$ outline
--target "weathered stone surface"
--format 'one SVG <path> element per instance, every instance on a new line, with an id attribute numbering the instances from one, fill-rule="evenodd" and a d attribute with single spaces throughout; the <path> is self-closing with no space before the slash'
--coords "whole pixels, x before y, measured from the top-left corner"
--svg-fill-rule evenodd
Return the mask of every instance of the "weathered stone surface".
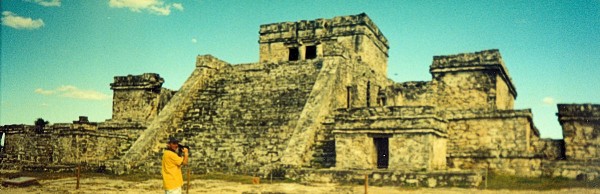
<path id="1" fill-rule="evenodd" d="M 162 88 L 163 79 L 157 74 L 117 76 L 111 86 L 113 90 L 113 118 L 104 122 L 89 122 L 85 117 L 71 123 L 56 123 L 36 133 L 31 125 L 8 125 L 0 128 L 0 133 L 6 134 L 6 145 L 0 149 L 0 168 L 16 168 L 36 170 L 67 171 L 75 164 L 83 163 L 86 170 L 106 170 L 119 174 L 137 171 L 158 174 L 162 149 L 167 138 L 173 135 L 192 148 L 191 167 L 196 172 L 220 172 L 307 179 L 305 180 L 357 182 L 366 171 L 375 184 L 431 186 L 476 186 L 482 181 L 481 176 L 473 171 L 455 174 L 447 170 L 476 170 L 487 169 L 495 172 L 525 176 L 559 176 L 589 180 L 598 177 L 600 105 L 586 104 L 559 105 L 559 119 L 564 129 L 565 141 L 543 139 L 533 123 L 531 110 L 514 110 L 514 103 L 517 93 L 500 54 L 496 49 L 434 57 L 430 69 L 431 81 L 395 83 L 386 77 L 388 46 L 387 40 L 366 14 L 262 25 L 259 32 L 260 62 L 232 65 L 209 55 L 198 56 L 195 69 L 177 92 Z"/>

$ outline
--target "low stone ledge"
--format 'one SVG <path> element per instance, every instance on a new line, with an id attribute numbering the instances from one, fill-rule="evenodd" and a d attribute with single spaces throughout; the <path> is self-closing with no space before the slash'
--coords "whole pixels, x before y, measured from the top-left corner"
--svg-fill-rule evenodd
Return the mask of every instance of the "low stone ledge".
<path id="1" fill-rule="evenodd" d="M 382 185 L 391 186 L 432 187 L 478 187 L 484 180 L 484 171 L 441 171 L 419 172 L 402 171 L 380 170 L 345 170 L 323 169 L 319 170 L 311 169 L 302 169 L 298 175 L 301 181 L 308 183 L 335 183 L 358 184 L 364 184 L 365 179 L 365 175 L 367 175 L 369 180 L 369 185 L 384 186 Z"/>
<path id="2" fill-rule="evenodd" d="M 580 180 L 589 181 L 600 178 L 600 161 L 542 161 L 542 176 L 557 177 L 563 177 L 567 178 Z"/>

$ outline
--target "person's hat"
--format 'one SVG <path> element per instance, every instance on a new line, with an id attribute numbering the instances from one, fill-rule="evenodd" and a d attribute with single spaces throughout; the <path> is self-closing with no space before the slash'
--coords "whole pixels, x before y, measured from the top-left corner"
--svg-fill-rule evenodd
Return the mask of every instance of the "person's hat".
<path id="1" fill-rule="evenodd" d="M 170 137 L 168 143 L 178 144 L 179 142 L 179 140 L 174 137 Z"/>

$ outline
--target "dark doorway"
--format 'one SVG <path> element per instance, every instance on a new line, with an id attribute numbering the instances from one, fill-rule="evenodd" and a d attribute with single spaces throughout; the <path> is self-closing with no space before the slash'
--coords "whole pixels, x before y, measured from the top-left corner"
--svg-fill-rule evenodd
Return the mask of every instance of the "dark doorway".
<path id="1" fill-rule="evenodd" d="M 296 47 L 292 47 L 290 48 L 289 49 L 289 61 L 295 61 L 299 60 L 299 49 Z"/>
<path id="2" fill-rule="evenodd" d="M 385 137 L 381 138 L 373 138 L 376 149 L 377 155 L 377 168 L 381 169 L 384 168 L 388 168 L 389 154 L 389 138 Z"/>
<path id="3" fill-rule="evenodd" d="M 313 59 L 317 57 L 317 51 L 316 46 L 306 46 L 305 58 L 308 59 Z"/>

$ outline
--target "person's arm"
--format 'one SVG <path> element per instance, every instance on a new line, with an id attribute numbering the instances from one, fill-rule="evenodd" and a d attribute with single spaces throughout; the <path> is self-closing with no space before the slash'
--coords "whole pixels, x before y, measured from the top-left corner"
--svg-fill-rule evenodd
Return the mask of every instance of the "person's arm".
<path id="1" fill-rule="evenodd" d="M 184 153 L 182 165 L 187 165 L 188 163 L 188 158 L 189 152 L 188 154 L 189 150 L 187 148 L 183 148 L 183 153 Z"/>

